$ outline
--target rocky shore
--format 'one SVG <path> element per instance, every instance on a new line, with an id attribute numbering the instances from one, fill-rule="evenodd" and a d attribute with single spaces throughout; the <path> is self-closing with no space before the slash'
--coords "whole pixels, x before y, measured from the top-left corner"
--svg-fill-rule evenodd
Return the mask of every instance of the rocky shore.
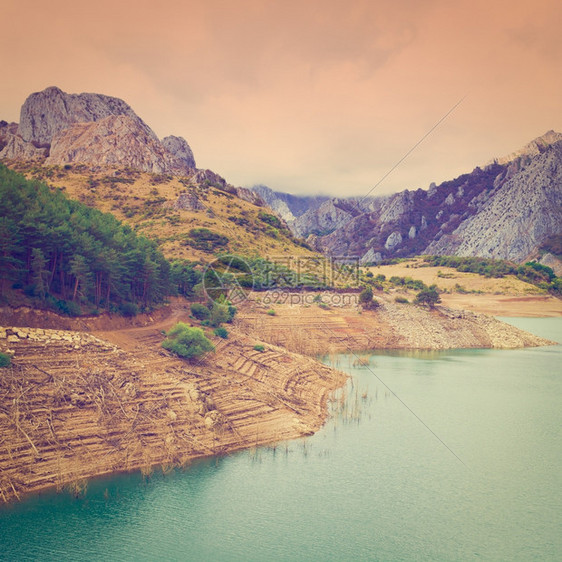
<path id="1" fill-rule="evenodd" d="M 89 477 L 118 472 L 184 465 L 195 458 L 296 438 L 316 432 L 326 420 L 328 401 L 333 391 L 344 384 L 347 376 L 318 362 L 315 357 L 332 353 L 384 349 L 509 348 L 554 344 L 485 315 L 442 307 L 432 310 L 385 301 L 375 310 L 362 310 L 358 306 L 322 307 L 315 305 L 297 306 L 275 304 L 273 315 L 270 306 L 248 301 L 241 309 L 227 339 L 215 338 L 216 352 L 192 362 L 183 361 L 162 349 L 163 332 L 179 321 L 189 321 L 187 305 L 176 302 L 153 317 L 130 321 L 120 318 L 68 319 L 44 312 L 35 314 L 27 309 L 0 312 L 0 351 L 12 356 L 12 366 L 1 370 L 0 382 L 0 502 L 9 502 L 25 494 L 52 487 L 80 493 Z M 78 329 L 59 329 L 55 326 L 91 328 L 89 333 Z M 36 327 L 42 323 L 52 328 Z"/>
<path id="2" fill-rule="evenodd" d="M 323 308 L 319 306 L 300 307 L 287 304 L 262 305 L 256 302 L 239 313 L 238 325 L 247 334 L 306 355 L 316 356 L 324 354 L 375 349 L 424 349 L 429 350 L 475 348 L 501 348 L 508 349 L 556 344 L 528 333 L 488 315 L 448 308 L 442 306 L 431 309 L 379 299 L 377 310 L 362 310 L 356 306 Z M 275 315 L 269 315 L 266 308 L 274 307 Z"/>
<path id="3" fill-rule="evenodd" d="M 230 329 L 228 341 L 215 337 L 216 352 L 198 361 L 186 362 L 161 349 L 162 329 L 167 329 L 184 314 L 177 310 L 163 323 L 93 334 L 75 331 L 9 326 L 0 328 L 0 351 L 12 355 L 12 366 L 0 370 L 0 503 L 18 499 L 28 493 L 48 488 L 67 489 L 79 495 L 90 477 L 117 472 L 181 466 L 196 458 L 292 439 L 313 433 L 325 422 L 330 394 L 345 382 L 346 376 L 311 359 L 265 343 L 262 351 L 254 349 L 258 341 Z"/>

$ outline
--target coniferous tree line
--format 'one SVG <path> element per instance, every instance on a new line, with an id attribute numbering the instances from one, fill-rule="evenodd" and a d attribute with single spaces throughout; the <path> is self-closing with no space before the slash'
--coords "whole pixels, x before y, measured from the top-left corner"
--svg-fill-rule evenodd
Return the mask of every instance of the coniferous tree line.
<path id="1" fill-rule="evenodd" d="M 154 242 L 136 234 L 129 226 L 122 223 L 109 213 L 104 213 L 67 198 L 60 190 L 53 190 L 40 182 L 28 180 L 0 164 L 0 298 L 8 288 L 22 289 L 28 295 L 61 312 L 72 314 L 80 314 L 80 306 L 121 312 L 130 315 L 163 301 L 167 295 L 179 293 L 190 296 L 202 276 L 187 262 L 168 262 Z"/>

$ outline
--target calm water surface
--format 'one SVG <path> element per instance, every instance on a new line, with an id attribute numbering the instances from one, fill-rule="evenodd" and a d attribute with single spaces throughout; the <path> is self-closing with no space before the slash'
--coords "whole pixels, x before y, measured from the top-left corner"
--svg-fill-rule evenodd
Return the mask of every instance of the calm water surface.
<path id="1" fill-rule="evenodd" d="M 562 346 L 510 351 L 481 350 L 422 353 L 373 353 L 369 368 L 353 367 L 354 356 L 339 356 L 339 367 L 352 374 L 351 382 L 333 406 L 334 416 L 319 433 L 308 439 L 197 463 L 184 472 L 152 476 L 148 483 L 138 474 L 90 482 L 86 496 L 77 500 L 65 494 L 44 494 L 0 510 L 0 560 L 471 560 L 562 560 L 562 407 Z M 562 342 L 562 318 L 548 319 L 508 319 L 515 325 Z"/>

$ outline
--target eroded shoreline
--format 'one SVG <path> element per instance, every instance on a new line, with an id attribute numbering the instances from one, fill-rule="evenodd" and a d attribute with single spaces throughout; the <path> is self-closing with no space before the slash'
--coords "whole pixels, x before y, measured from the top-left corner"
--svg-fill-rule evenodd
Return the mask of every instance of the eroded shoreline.
<path id="1" fill-rule="evenodd" d="M 78 492 L 87 478 L 121 472 L 187 464 L 193 459 L 301 437 L 319 430 L 327 416 L 327 402 L 333 391 L 343 385 L 347 376 L 316 361 L 312 356 L 371 349 L 442 349 L 476 347 L 508 348 L 554 344 L 487 316 L 444 308 L 429 310 L 386 302 L 376 311 L 362 311 L 356 307 L 335 308 L 275 306 L 275 316 L 254 301 L 243 306 L 227 340 L 215 339 L 216 352 L 193 364 L 179 359 L 160 348 L 163 331 L 179 320 L 189 320 L 187 304 L 177 301 L 151 318 L 138 319 L 133 323 L 98 321 L 89 327 L 85 319 L 61 319 L 61 326 L 75 330 L 45 329 L 37 325 L 57 325 L 57 316 L 12 310 L 0 316 L 0 323 L 9 326 L 0 333 L 0 348 L 16 352 L 13 367 L 2 372 L 0 411 L 0 502 L 6 503 L 30 493 L 49 488 L 68 488 Z M 253 349 L 257 341 L 264 344 L 264 352 Z M 89 333 L 75 329 L 90 327 Z M 32 329 L 17 324 L 34 324 Z"/>

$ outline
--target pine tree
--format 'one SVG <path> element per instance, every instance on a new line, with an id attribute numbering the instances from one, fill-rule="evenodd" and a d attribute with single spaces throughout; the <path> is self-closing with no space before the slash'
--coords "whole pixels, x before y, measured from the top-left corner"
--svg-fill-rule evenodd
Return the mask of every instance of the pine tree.
<path id="1" fill-rule="evenodd" d="M 47 262 L 41 249 L 37 248 L 33 248 L 31 254 L 31 263 L 32 279 L 35 286 L 35 293 L 39 296 L 42 301 L 44 301 L 47 293 L 46 284 L 46 276 L 48 272 L 45 267 Z"/>

